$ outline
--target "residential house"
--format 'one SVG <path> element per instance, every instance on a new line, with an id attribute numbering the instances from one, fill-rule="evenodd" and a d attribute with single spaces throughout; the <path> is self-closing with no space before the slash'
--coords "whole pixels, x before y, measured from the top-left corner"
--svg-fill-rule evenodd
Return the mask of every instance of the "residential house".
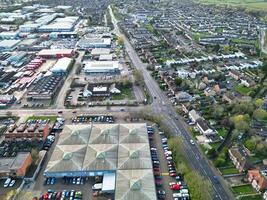
<path id="1" fill-rule="evenodd" d="M 199 118 L 200 120 L 201 116 L 195 111 L 197 110 L 192 109 L 194 110 L 189 111 L 189 117 L 194 124 Z"/>
<path id="2" fill-rule="evenodd" d="M 249 182 L 251 182 L 253 188 L 254 188 L 258 191 L 262 191 L 267 189 L 267 179 L 266 174 L 267 176 L 267 171 L 260 171 L 259 169 L 256 169 L 252 170 L 248 170 L 248 178 Z"/>
<path id="3" fill-rule="evenodd" d="M 235 101 L 235 96 L 233 94 L 229 93 L 224 93 L 222 99 L 222 100 L 227 102 L 231 104 L 232 103 Z"/>
<path id="4" fill-rule="evenodd" d="M 255 85 L 255 82 L 251 79 L 247 77 L 246 78 L 245 76 L 240 79 L 241 80 L 241 84 L 247 87 L 251 87 Z"/>
<path id="5" fill-rule="evenodd" d="M 207 121 L 201 118 L 200 118 L 196 120 L 196 124 L 199 131 L 204 135 L 214 135 L 215 133 L 216 132 L 209 127 L 211 126 L 209 126 Z"/>
<path id="6" fill-rule="evenodd" d="M 239 171 L 240 172 L 244 172 L 248 170 L 253 168 L 253 167 L 249 162 L 246 157 L 241 151 L 242 150 L 238 147 L 233 147 L 228 150 L 229 156 L 235 166 Z"/>
<path id="7" fill-rule="evenodd" d="M 193 97 L 189 94 L 186 92 L 178 92 L 180 93 L 175 94 L 175 96 L 178 102 L 189 102 L 193 100 Z"/>
<path id="8" fill-rule="evenodd" d="M 229 73 L 230 76 L 236 80 L 239 80 L 242 76 L 240 73 L 234 70 L 230 70 Z"/>

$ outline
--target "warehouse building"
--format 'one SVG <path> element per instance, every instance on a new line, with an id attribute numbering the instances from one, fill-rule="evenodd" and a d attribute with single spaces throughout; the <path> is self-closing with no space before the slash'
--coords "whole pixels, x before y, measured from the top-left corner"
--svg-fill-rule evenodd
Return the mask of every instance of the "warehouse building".
<path id="1" fill-rule="evenodd" d="M 67 74 L 70 69 L 70 68 L 73 63 L 73 59 L 66 57 L 62 58 L 60 58 L 56 63 L 50 70 L 53 74 L 62 75 L 63 75 Z"/>
<path id="2" fill-rule="evenodd" d="M 75 26 L 77 23 L 79 19 L 79 17 L 73 16 L 69 16 L 67 17 L 61 18 L 57 18 L 50 23 L 50 24 L 40 26 L 38 29 L 39 32 L 68 32 L 73 31 Z"/>
<path id="3" fill-rule="evenodd" d="M 46 76 L 41 78 L 34 86 L 33 88 L 28 91 L 27 95 L 27 99 L 30 100 L 52 100 L 56 95 L 59 90 L 63 84 L 64 80 L 63 81 L 63 76 L 53 75 L 49 75 L 51 76 Z"/>
<path id="4" fill-rule="evenodd" d="M 73 49 L 44 49 L 40 51 L 37 55 L 38 55 L 44 58 L 58 58 L 69 57 L 73 57 L 75 53 Z"/>
<path id="5" fill-rule="evenodd" d="M 87 50 L 85 49 L 96 48 L 110 48 L 111 46 L 111 39 L 109 38 L 89 38 L 85 39 L 80 39 L 77 45 L 78 48 L 80 49 Z"/>
<path id="6" fill-rule="evenodd" d="M 13 51 L 20 42 L 22 40 L 15 40 L 11 39 L 13 40 L 2 40 L 0 43 L 0 50 L 1 52 L 6 51 Z"/>
<path id="7" fill-rule="evenodd" d="M 119 63 L 118 61 L 88 61 L 83 63 L 84 67 L 84 72 L 88 75 L 116 75 L 121 73 L 122 68 Z"/>
<path id="8" fill-rule="evenodd" d="M 66 125 L 60 137 L 53 153 L 46 167 L 44 174 L 47 177 L 54 177 L 59 178 L 68 176 L 77 177 L 84 177 L 103 176 L 103 183 L 102 192 L 115 193 L 115 199 L 125 199 L 129 200 L 142 197 L 143 200 L 149 199 L 153 200 L 157 199 L 153 174 L 149 143 L 147 132 L 147 128 L 145 123 L 140 123 L 136 124 L 102 124 L 80 125 Z"/>

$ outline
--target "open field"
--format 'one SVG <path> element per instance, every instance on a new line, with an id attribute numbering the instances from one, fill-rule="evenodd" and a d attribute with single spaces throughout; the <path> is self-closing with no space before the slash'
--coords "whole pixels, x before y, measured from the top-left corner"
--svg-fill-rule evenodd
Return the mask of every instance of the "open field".
<path id="1" fill-rule="evenodd" d="M 266 11 L 267 9 L 267 2 L 263 0 L 221 0 L 199 0 L 199 2 L 204 3 L 210 4 L 223 5 L 227 5 L 234 6 L 243 7 L 254 10 L 261 10 Z"/>
<path id="2" fill-rule="evenodd" d="M 233 186 L 232 189 L 232 190 L 235 195 L 239 195 L 254 194 L 255 192 L 255 191 L 250 184 L 246 184 L 246 185 Z"/>

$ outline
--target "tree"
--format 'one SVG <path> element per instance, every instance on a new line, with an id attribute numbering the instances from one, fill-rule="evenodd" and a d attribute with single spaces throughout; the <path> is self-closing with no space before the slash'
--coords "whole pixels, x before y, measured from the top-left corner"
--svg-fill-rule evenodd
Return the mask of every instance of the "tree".
<path id="1" fill-rule="evenodd" d="M 263 105 L 264 101 L 263 99 L 256 99 L 255 103 L 256 107 L 261 107 Z"/>
<path id="2" fill-rule="evenodd" d="M 123 46 L 124 44 L 124 39 L 123 38 L 119 36 L 117 41 L 118 43 L 118 45 Z"/>
<path id="3" fill-rule="evenodd" d="M 176 77 L 174 81 L 175 81 L 176 86 L 180 86 L 181 85 L 183 81 L 180 77 Z"/>
<path id="4" fill-rule="evenodd" d="M 230 118 L 230 120 L 234 123 L 235 129 L 239 130 L 240 131 L 245 131 L 245 132 L 249 130 L 249 123 L 250 119 L 249 115 L 237 115 Z"/>
<path id="5" fill-rule="evenodd" d="M 267 120 L 267 112 L 265 110 L 261 109 L 256 109 L 253 113 L 253 117 L 257 120 Z"/>
<path id="6" fill-rule="evenodd" d="M 35 163 L 36 165 L 39 159 L 39 153 L 37 149 L 32 149 L 31 151 L 31 155 L 33 160 L 34 165 Z"/>
<path id="7" fill-rule="evenodd" d="M 246 140 L 244 144 L 246 148 L 253 152 L 255 150 L 256 146 L 255 140 L 251 139 L 247 139 L 249 140 Z"/>
<path id="8" fill-rule="evenodd" d="M 213 114 L 214 119 L 219 119 L 223 116 L 224 112 L 224 107 L 220 105 L 215 105 L 217 106 L 213 106 L 213 111 L 212 116 Z"/>

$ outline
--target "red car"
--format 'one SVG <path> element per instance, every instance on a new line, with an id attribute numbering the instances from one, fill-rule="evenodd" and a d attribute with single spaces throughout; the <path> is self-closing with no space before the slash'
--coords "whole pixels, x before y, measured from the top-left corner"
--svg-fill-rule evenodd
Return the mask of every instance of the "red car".
<path id="1" fill-rule="evenodd" d="M 175 173 L 169 173 L 169 176 L 174 177 L 176 177 L 177 174 Z"/>
<path id="2" fill-rule="evenodd" d="M 174 190 L 180 190 L 181 188 L 182 187 L 178 184 L 173 184 L 172 186 L 171 184 L 171 189 Z"/>
<path id="3" fill-rule="evenodd" d="M 42 198 L 45 200 L 47 200 L 49 196 L 48 192 L 44 193 L 46 194 L 43 194 Z"/>
<path id="4" fill-rule="evenodd" d="M 155 172 L 159 172 L 160 170 L 160 168 L 153 168 L 154 173 Z"/>

